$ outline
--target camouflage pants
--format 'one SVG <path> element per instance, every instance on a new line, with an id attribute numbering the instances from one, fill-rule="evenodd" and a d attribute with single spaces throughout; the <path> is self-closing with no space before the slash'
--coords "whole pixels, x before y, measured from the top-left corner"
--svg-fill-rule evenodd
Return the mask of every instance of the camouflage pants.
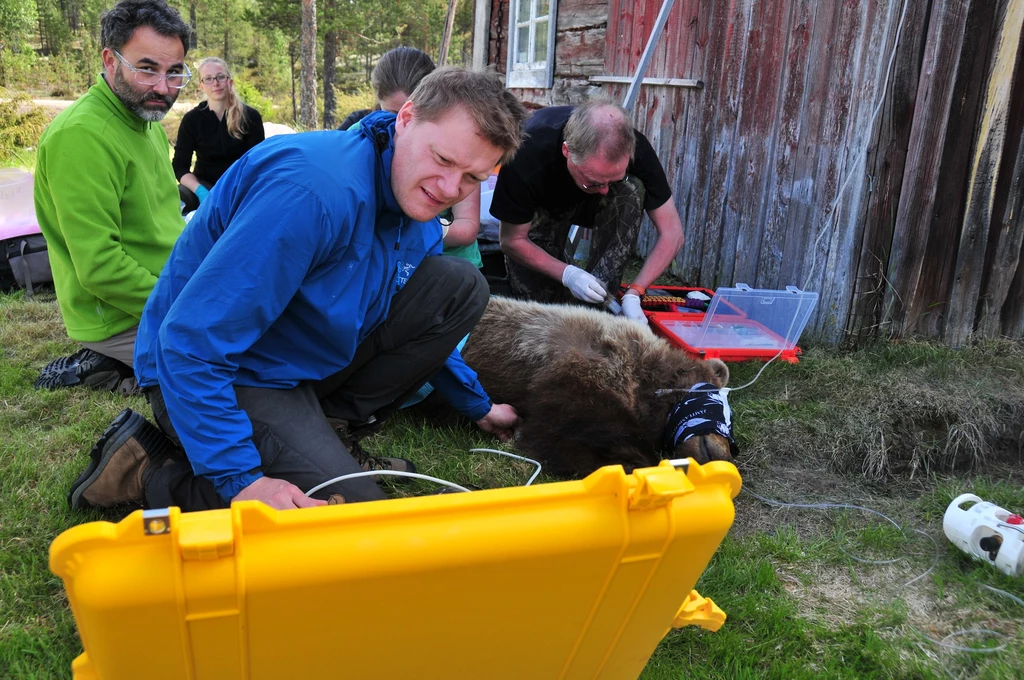
<path id="1" fill-rule="evenodd" d="M 644 186 L 638 179 L 628 176 L 623 182 L 610 186 L 607 194 L 587 201 L 562 214 L 554 215 L 540 208 L 532 221 L 528 237 L 536 245 L 561 262 L 572 263 L 566 250 L 570 227 L 574 224 L 593 230 L 589 256 L 584 268 L 604 284 L 609 292 L 618 290 L 624 269 L 635 249 L 643 216 Z M 506 256 L 506 264 L 513 293 L 518 297 L 549 303 L 561 303 L 577 301 L 559 281 L 515 262 Z"/>

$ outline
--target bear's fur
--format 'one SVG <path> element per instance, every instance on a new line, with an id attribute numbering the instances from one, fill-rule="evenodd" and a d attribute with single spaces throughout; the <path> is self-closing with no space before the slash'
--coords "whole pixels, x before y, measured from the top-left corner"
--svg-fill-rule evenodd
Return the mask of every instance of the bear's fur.
<path id="1" fill-rule="evenodd" d="M 662 457 L 663 434 L 669 412 L 682 395 L 655 396 L 658 388 L 688 388 L 701 381 L 724 387 L 728 379 L 728 368 L 719 360 L 700 361 L 692 358 L 634 322 L 580 306 L 543 304 L 493 297 L 462 353 L 468 365 L 478 372 L 481 383 L 495 402 L 511 404 L 523 418 L 517 433 L 517 448 L 543 463 L 547 472 L 560 476 L 580 477 L 604 465 L 621 464 L 627 470 L 656 465 Z M 728 441 L 717 434 L 693 438 L 675 448 L 673 457 L 692 457 L 702 463 L 711 460 L 731 460 Z"/>

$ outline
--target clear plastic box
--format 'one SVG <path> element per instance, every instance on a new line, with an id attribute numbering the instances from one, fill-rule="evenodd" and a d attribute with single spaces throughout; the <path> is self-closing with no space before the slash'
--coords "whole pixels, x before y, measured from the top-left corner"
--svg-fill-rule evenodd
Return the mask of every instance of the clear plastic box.
<path id="1" fill-rule="evenodd" d="M 817 304 L 818 292 L 804 292 L 791 285 L 784 290 L 752 289 L 744 283 L 735 287 L 717 289 L 705 314 L 701 316 L 691 314 L 655 313 L 648 315 L 657 332 L 674 344 L 702 358 L 719 358 L 726 360 L 769 359 L 777 355 L 794 364 L 800 351 L 796 344 Z"/>

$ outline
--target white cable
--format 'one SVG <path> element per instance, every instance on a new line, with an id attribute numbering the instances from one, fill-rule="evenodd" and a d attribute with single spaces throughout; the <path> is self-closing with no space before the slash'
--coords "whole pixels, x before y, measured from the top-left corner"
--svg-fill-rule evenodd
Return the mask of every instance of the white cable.
<path id="1" fill-rule="evenodd" d="M 978 584 L 983 588 L 1004 596 L 1012 600 L 1023 607 L 1024 607 L 1024 600 L 1004 590 L 999 589 L 985 584 Z"/>
<path id="2" fill-rule="evenodd" d="M 979 628 L 958 630 L 951 633 L 941 640 L 930 637 L 913 626 L 909 628 L 917 635 L 935 645 L 951 651 L 988 654 L 1000 652 L 1006 649 L 1008 643 L 1004 642 L 993 647 L 978 648 L 952 644 L 948 640 L 969 635 L 1000 638 L 1005 640 L 1008 636 L 1000 631 Z M 827 503 L 787 503 L 765 498 L 743 487 L 743 492 L 770 506 L 784 508 L 821 509 L 854 509 L 864 511 L 882 518 L 892 524 L 906 536 L 906 530 L 885 514 L 869 508 L 849 504 Z M 929 534 L 919 529 L 913 528 L 914 532 L 924 536 L 931 540 L 935 549 L 935 555 L 932 563 L 926 571 L 901 585 L 900 588 L 904 588 L 924 578 L 936 568 L 941 558 L 941 554 L 938 542 Z M 863 563 L 882 565 L 893 563 L 902 559 L 907 555 L 891 560 L 871 560 L 860 558 L 849 553 L 840 544 L 839 549 L 850 558 Z M 978 584 L 983 588 L 1004 596 L 1024 607 L 1024 600 L 1008 592 L 983 584 Z"/>
<path id="3" fill-rule="evenodd" d="M 536 469 L 532 475 L 524 485 L 525 486 L 530 486 L 534 480 L 538 477 L 541 471 L 542 467 L 538 461 L 522 456 L 499 450 L 487 448 L 474 448 L 469 450 L 472 452 L 485 452 L 497 454 L 505 456 L 530 463 L 536 466 Z"/>
<path id="4" fill-rule="evenodd" d="M 933 562 L 928 569 L 916 577 L 904 583 L 901 587 L 906 587 L 928 576 L 938 565 L 941 558 L 941 552 L 938 543 L 932 535 L 927 533 L 922 530 L 915 528 L 913 531 L 928 538 L 932 543 L 935 550 Z"/>
<path id="5" fill-rule="evenodd" d="M 335 477 L 320 484 L 307 491 L 305 495 L 309 498 L 314 493 L 332 484 L 350 479 L 372 476 L 394 476 L 420 479 L 429 481 L 464 492 L 470 492 L 471 490 L 458 484 L 435 477 L 419 473 L 387 470 L 375 470 L 348 474 Z M 473 448 L 470 452 L 484 452 L 493 453 L 527 462 L 537 467 L 524 486 L 530 486 L 540 474 L 542 467 L 538 461 L 522 456 L 494 449 L 484 448 Z"/>
<path id="6" fill-rule="evenodd" d="M 910 3 L 909 0 L 904 0 L 892 51 L 889 60 L 883 85 L 880 91 L 878 101 L 872 113 L 867 129 L 869 134 L 873 129 L 879 113 L 885 100 L 885 94 L 887 90 L 901 35 L 907 8 Z M 828 221 L 836 220 L 834 224 L 838 225 L 839 214 L 837 210 L 843 194 L 849 182 L 859 169 L 860 165 L 867 160 L 867 148 L 863 155 L 858 155 L 852 169 L 848 172 L 837 193 L 830 208 Z M 811 266 L 802 288 L 806 289 L 810 282 L 816 266 L 817 249 L 822 236 L 833 228 L 832 226 L 824 226 L 813 243 Z"/>
<path id="7" fill-rule="evenodd" d="M 922 638 L 938 646 L 948 650 L 969 653 L 976 653 L 987 654 L 1000 652 L 1006 649 L 1007 646 L 1005 642 L 994 647 L 978 648 L 952 644 L 948 642 L 949 639 L 971 635 L 994 637 L 1006 637 L 1002 632 L 985 629 L 965 629 L 954 631 L 941 640 L 933 638 L 923 633 L 916 628 L 911 627 L 912 631 Z"/>
<path id="8" fill-rule="evenodd" d="M 813 509 L 825 510 L 832 509 L 847 509 L 858 510 L 872 514 L 881 518 L 888 522 L 906 536 L 906 530 L 893 519 L 881 512 L 861 506 L 843 503 L 787 503 L 763 497 L 743 487 L 743 492 L 770 506 L 784 508 Z M 935 555 L 932 563 L 926 571 L 901 585 L 900 588 L 904 588 L 925 577 L 935 569 L 941 559 L 938 544 L 928 533 L 914 528 L 913 531 L 929 538 L 935 548 Z M 880 565 L 891 564 L 904 559 L 906 555 L 893 559 L 885 560 L 875 560 L 860 557 L 851 553 L 840 545 L 839 550 L 855 561 L 867 564 Z"/>
<path id="9" fill-rule="evenodd" d="M 470 489 L 442 479 L 418 473 L 400 471 L 382 470 L 376 470 L 372 471 L 366 471 L 338 476 L 315 486 L 305 493 L 307 497 L 320 490 L 332 484 L 350 479 L 372 476 L 396 476 L 420 479 L 429 481 L 464 492 L 470 492 Z"/>

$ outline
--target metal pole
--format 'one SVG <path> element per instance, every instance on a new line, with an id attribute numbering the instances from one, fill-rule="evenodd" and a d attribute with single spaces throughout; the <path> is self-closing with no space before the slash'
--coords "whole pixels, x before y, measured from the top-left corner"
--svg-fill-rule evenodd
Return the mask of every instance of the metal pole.
<path id="1" fill-rule="evenodd" d="M 626 110 L 632 112 L 646 71 L 652 58 L 654 50 L 666 23 L 669 14 L 674 4 L 674 0 L 664 0 L 647 44 L 642 55 L 635 74 L 624 99 L 623 106 Z"/>

